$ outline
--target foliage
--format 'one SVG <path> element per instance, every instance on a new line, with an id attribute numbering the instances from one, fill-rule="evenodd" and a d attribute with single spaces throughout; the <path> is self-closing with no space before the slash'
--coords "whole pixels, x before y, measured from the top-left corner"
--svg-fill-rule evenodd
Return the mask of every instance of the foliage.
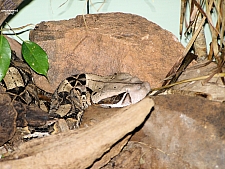
<path id="1" fill-rule="evenodd" d="M 22 54 L 25 60 L 32 69 L 37 73 L 43 75 L 47 77 L 47 73 L 49 68 L 48 59 L 48 57 L 45 51 L 37 44 L 33 42 L 29 41 L 23 41 L 22 46 Z M 11 51 L 9 43 L 7 39 L 2 35 L 0 37 L 0 82 L 4 77 L 9 67 L 11 58 Z"/>
<path id="2" fill-rule="evenodd" d="M 10 46 L 6 38 L 2 35 L 0 35 L 0 82 L 3 79 L 9 67 L 11 58 L 11 51 Z"/>
<path id="3" fill-rule="evenodd" d="M 48 58 L 46 53 L 40 46 L 33 42 L 29 41 L 23 41 L 22 48 L 22 53 L 25 60 L 30 66 L 34 71 L 45 76 L 47 76 L 47 72 L 49 67 L 48 62 Z"/>

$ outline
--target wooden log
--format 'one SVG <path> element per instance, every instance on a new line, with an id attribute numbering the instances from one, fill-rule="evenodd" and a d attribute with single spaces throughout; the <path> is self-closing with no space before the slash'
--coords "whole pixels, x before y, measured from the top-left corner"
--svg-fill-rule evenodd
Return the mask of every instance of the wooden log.
<path id="1" fill-rule="evenodd" d="M 0 163 L 0 168 L 4 169 L 8 168 L 15 169 L 23 169 L 36 168 L 34 169 L 42 168 L 40 169 L 51 168 L 55 169 L 60 168 L 86 168 L 92 165 L 96 160 L 100 158 L 105 154 L 119 141 L 126 137 L 128 133 L 132 132 L 135 128 L 142 124 L 150 112 L 154 105 L 153 100 L 148 97 L 143 100 L 133 105 L 119 109 L 116 114 L 94 126 L 90 128 L 87 128 L 80 132 L 76 131 L 71 131 L 48 137 L 31 141 L 24 144 L 19 147 L 17 151 L 13 155 L 13 160 L 4 161 Z"/>

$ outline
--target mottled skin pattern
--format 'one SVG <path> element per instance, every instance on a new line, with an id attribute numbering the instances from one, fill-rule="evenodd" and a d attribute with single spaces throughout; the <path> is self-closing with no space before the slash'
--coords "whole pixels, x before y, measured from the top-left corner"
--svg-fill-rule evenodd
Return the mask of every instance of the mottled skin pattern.
<path id="1" fill-rule="evenodd" d="M 12 58 L 9 70 L 1 83 L 1 85 L 14 102 L 14 106 L 17 112 L 16 115 L 16 119 L 17 127 L 24 127 L 28 126 L 31 132 L 45 131 L 49 133 L 57 133 L 63 131 L 67 128 L 71 129 L 78 128 L 81 122 L 84 111 L 90 104 L 98 104 L 104 107 L 123 107 L 137 102 L 144 98 L 150 90 L 149 82 L 143 82 L 127 73 L 117 73 L 107 76 L 100 76 L 93 74 L 79 74 L 71 76 L 62 81 L 53 94 L 48 93 L 38 88 L 33 81 L 32 73 L 29 66 L 21 60 L 12 52 Z M 21 106 L 16 106 L 19 102 Z M 23 108 L 27 106 L 29 108 Z"/>
<path id="2" fill-rule="evenodd" d="M 99 104 L 104 107 L 123 107 L 132 104 L 136 103 L 144 98 L 150 90 L 150 86 L 148 82 L 144 82 L 140 81 L 137 77 L 133 77 L 127 73 L 119 73 L 114 75 L 106 76 L 100 76 L 92 74 L 80 74 L 71 76 L 62 81 L 54 93 L 52 97 L 52 102 L 50 108 L 49 114 L 54 117 L 61 118 L 71 118 L 71 117 L 76 119 L 74 126 L 74 128 L 79 127 L 84 111 L 90 104 Z"/>
<path id="3" fill-rule="evenodd" d="M 50 108 L 49 114 L 56 117 L 61 118 L 69 118 L 71 117 L 77 119 L 76 124 L 74 124 L 75 128 L 79 127 L 84 110 L 88 107 L 87 98 L 86 99 L 87 94 L 86 81 L 86 75 L 84 74 L 80 74 L 78 75 L 70 76 L 60 83 L 60 84 L 54 93 L 52 97 L 52 102 Z"/>

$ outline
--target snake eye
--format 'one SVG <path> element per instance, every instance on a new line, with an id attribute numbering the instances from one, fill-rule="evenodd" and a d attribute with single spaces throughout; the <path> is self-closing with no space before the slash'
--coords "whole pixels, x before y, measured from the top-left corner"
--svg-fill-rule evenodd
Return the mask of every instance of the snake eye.
<path id="1" fill-rule="evenodd" d="M 116 104 L 121 101 L 122 97 L 123 99 L 124 94 L 126 94 L 126 92 L 123 92 L 123 93 L 109 97 L 106 98 L 99 101 L 98 104 L 104 104 L 102 105 L 107 104 Z"/>
<path id="2" fill-rule="evenodd" d="M 92 94 L 93 96 L 97 94 L 97 92 L 93 92 Z"/>

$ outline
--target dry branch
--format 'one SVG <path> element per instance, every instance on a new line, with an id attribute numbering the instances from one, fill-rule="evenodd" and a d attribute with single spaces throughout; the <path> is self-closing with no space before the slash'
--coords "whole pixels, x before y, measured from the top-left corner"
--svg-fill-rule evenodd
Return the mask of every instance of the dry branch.
<path id="1" fill-rule="evenodd" d="M 0 25 L 4 24 L 3 23 L 9 15 L 6 11 L 4 13 L 4 10 L 16 10 L 19 5 L 24 1 L 22 0 L 21 0 L 5 1 L 7 0 L 3 1 L 5 0 L 1 1 L 0 2 Z"/>

